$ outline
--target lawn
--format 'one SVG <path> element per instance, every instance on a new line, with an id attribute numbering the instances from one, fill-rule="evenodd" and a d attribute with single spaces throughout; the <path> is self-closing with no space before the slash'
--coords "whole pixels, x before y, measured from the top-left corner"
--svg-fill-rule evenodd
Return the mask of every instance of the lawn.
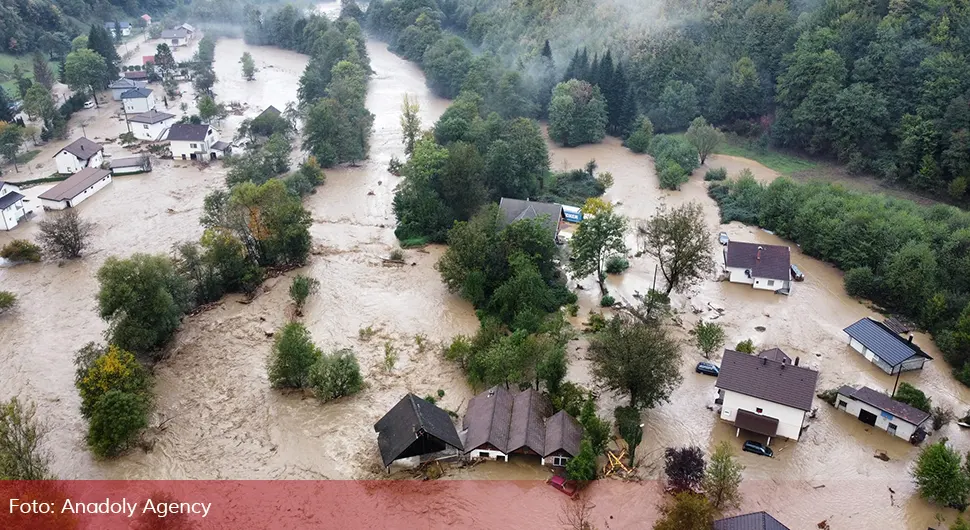
<path id="1" fill-rule="evenodd" d="M 25 77 L 33 79 L 33 69 L 32 56 L 29 54 L 19 56 L 8 54 L 0 54 L 0 87 L 6 90 L 11 99 L 16 100 L 20 99 L 15 80 L 13 78 L 13 70 L 15 64 L 19 64 L 24 73 Z M 53 72 L 57 75 L 59 68 L 59 63 L 56 61 L 48 61 Z"/>
<path id="2" fill-rule="evenodd" d="M 764 149 L 754 145 L 754 141 L 745 139 L 732 134 L 727 134 L 724 141 L 715 149 L 715 154 L 720 154 L 745 158 L 755 161 L 783 175 L 791 175 L 796 172 L 818 168 L 819 164 L 811 159 L 801 156 L 770 148 Z M 684 137 L 684 133 L 676 133 L 672 136 Z"/>

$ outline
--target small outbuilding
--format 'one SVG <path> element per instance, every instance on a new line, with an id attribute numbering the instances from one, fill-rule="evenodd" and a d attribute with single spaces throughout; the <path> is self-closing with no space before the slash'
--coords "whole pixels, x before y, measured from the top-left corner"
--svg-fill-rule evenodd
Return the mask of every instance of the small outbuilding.
<path id="1" fill-rule="evenodd" d="M 724 259 L 725 267 L 729 275 L 729 281 L 735 283 L 742 283 L 752 285 L 755 289 L 770 290 L 782 294 L 790 294 L 792 285 L 791 276 L 790 248 L 786 246 L 771 245 L 733 241 L 729 241 L 724 250 Z"/>
<path id="2" fill-rule="evenodd" d="M 85 168 L 99 168 L 103 162 L 103 149 L 101 145 L 88 139 L 85 137 L 81 137 L 64 147 L 54 155 L 55 160 L 58 173 L 63 174 L 73 174 Z"/>
<path id="3" fill-rule="evenodd" d="M 152 168 L 151 159 L 147 154 L 142 156 L 113 159 L 109 162 L 112 175 L 120 175 L 150 172 Z"/>
<path id="4" fill-rule="evenodd" d="M 126 113 L 138 113 L 147 112 L 155 109 L 156 103 L 152 90 L 147 88 L 136 88 L 124 92 L 121 96 L 123 106 Z"/>
<path id="5" fill-rule="evenodd" d="M 147 85 L 146 81 L 127 78 L 128 77 L 123 77 L 111 82 L 108 86 L 112 93 L 112 99 L 116 101 L 122 101 L 122 94 L 131 90 L 139 88 L 143 88 Z"/>
<path id="6" fill-rule="evenodd" d="M 61 210 L 71 207 L 75 207 L 112 181 L 111 173 L 107 170 L 91 168 L 84 168 L 55 186 L 39 195 L 43 207 L 48 210 Z"/>
<path id="7" fill-rule="evenodd" d="M 913 335 L 903 338 L 887 325 L 867 317 L 856 322 L 844 329 L 849 339 L 849 345 L 867 359 L 888 374 L 892 375 L 901 372 L 922 369 L 926 361 L 933 360 L 931 356 L 922 351 L 913 341 Z"/>
<path id="8" fill-rule="evenodd" d="M 857 418 L 864 423 L 886 431 L 890 434 L 914 443 L 922 442 L 926 435 L 924 427 L 931 420 L 931 414 L 915 408 L 908 404 L 897 401 L 888 395 L 866 386 L 856 389 L 850 386 L 843 386 L 838 391 L 836 402 L 836 408 Z"/>
<path id="9" fill-rule="evenodd" d="M 141 70 L 131 70 L 123 73 L 124 78 L 141 82 L 146 83 L 148 82 L 148 72 Z"/>
<path id="10" fill-rule="evenodd" d="M 175 122 L 175 115 L 156 110 L 152 110 L 147 112 L 127 115 L 131 131 L 135 137 L 144 140 L 155 141 L 161 138 L 165 131 L 171 127 Z"/>
<path id="11" fill-rule="evenodd" d="M 460 453 L 462 449 L 460 438 L 448 413 L 427 401 L 409 393 L 389 411 L 373 426 L 378 435 L 378 444 L 383 464 L 388 472 L 392 463 L 397 460 L 442 452 L 450 448 Z"/>
<path id="12" fill-rule="evenodd" d="M 713 530 L 791 530 L 768 513 L 767 513 L 763 511 L 730 517 L 714 521 Z"/>
<path id="13" fill-rule="evenodd" d="M 502 197 L 499 206 L 503 215 L 503 224 L 507 225 L 526 219 L 539 219 L 548 229 L 553 239 L 558 240 L 561 224 L 565 220 L 562 205 L 558 204 L 508 198 Z"/>
<path id="14" fill-rule="evenodd" d="M 152 22 L 152 18 L 149 14 L 144 14 L 139 17 L 145 22 L 146 26 L 151 26 Z"/>
<path id="15" fill-rule="evenodd" d="M 14 229 L 27 215 L 23 202 L 24 197 L 20 192 L 19 186 L 9 182 L 0 181 L 0 230 L 8 231 Z"/>

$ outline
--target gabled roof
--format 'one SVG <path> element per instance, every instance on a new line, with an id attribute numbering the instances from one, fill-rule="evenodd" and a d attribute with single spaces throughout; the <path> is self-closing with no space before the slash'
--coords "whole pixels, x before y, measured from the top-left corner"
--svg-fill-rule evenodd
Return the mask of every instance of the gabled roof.
<path id="1" fill-rule="evenodd" d="M 5 209 L 13 205 L 24 198 L 24 196 L 18 192 L 12 191 L 0 197 L 0 210 Z"/>
<path id="2" fill-rule="evenodd" d="M 765 512 L 764 511 L 753 513 L 745 514 L 718 520 L 714 522 L 713 530 L 788 530 L 790 529 Z"/>
<path id="3" fill-rule="evenodd" d="M 725 263 L 726 267 L 750 269 L 752 277 L 772 279 L 787 281 L 791 279 L 790 266 L 790 250 L 788 246 L 768 245 L 764 244 L 730 241 L 724 251 Z"/>
<path id="4" fill-rule="evenodd" d="M 137 83 L 130 79 L 123 77 L 111 82 L 108 86 L 109 89 L 130 89 L 139 88 L 139 85 Z"/>
<path id="5" fill-rule="evenodd" d="M 205 139 L 211 126 L 205 124 L 173 124 L 169 130 L 168 141 L 201 141 Z"/>
<path id="6" fill-rule="evenodd" d="M 221 151 L 225 151 L 232 145 L 227 142 L 223 141 L 217 141 L 211 145 L 211 150 Z"/>
<path id="7" fill-rule="evenodd" d="M 915 426 L 919 426 L 930 418 L 930 413 L 920 410 L 905 403 L 900 402 L 893 399 L 888 395 L 866 386 L 856 389 L 850 386 L 844 386 L 839 389 L 839 394 L 861 401 L 890 414 L 895 417 L 902 419 Z"/>
<path id="8" fill-rule="evenodd" d="M 410 393 L 403 398 L 375 424 L 374 428 L 378 433 L 378 444 L 384 465 L 388 466 L 410 447 L 421 435 L 428 435 L 459 450 L 463 447 L 452 421 L 447 413 L 433 404 Z"/>
<path id="9" fill-rule="evenodd" d="M 513 404 L 509 431 L 508 452 L 515 451 L 526 447 L 537 454 L 543 454 L 545 447 L 545 428 L 544 419 L 552 415 L 552 407 L 548 397 L 535 390 L 531 388 L 517 393 L 513 398 Z"/>
<path id="10" fill-rule="evenodd" d="M 166 39 L 179 38 L 184 39 L 188 37 L 188 33 L 185 29 L 177 28 L 178 29 L 163 30 L 159 38 Z"/>
<path id="11" fill-rule="evenodd" d="M 921 357 L 932 361 L 932 357 L 925 353 L 915 344 L 901 337 L 884 324 L 867 317 L 860 320 L 845 328 L 844 332 L 863 345 L 879 358 L 891 366 L 896 366 L 913 357 Z"/>
<path id="12" fill-rule="evenodd" d="M 811 410 L 819 372 L 806 368 L 766 359 L 731 350 L 725 350 L 716 384 L 717 388 L 742 394 L 806 411 Z"/>
<path id="13" fill-rule="evenodd" d="M 127 117 L 130 122 L 149 124 L 153 124 L 165 121 L 170 119 L 174 119 L 176 115 L 158 111 L 154 109 L 147 112 L 131 114 Z"/>
<path id="14" fill-rule="evenodd" d="M 53 156 L 55 157 L 62 152 L 67 152 L 82 160 L 87 160 L 103 149 L 101 145 L 88 139 L 85 137 L 81 137 L 64 147 Z"/>
<path id="15" fill-rule="evenodd" d="M 146 157 L 140 156 L 136 157 L 131 157 L 112 159 L 110 162 L 110 168 L 113 169 L 133 167 L 141 167 L 146 165 Z"/>
<path id="16" fill-rule="evenodd" d="M 559 451 L 564 451 L 573 457 L 579 453 L 583 432 L 583 428 L 572 416 L 561 410 L 545 421 L 545 438 L 542 456 L 546 457 Z"/>
<path id="17" fill-rule="evenodd" d="M 130 28 L 131 24 L 129 22 L 125 21 L 119 21 L 118 24 L 122 30 L 123 29 Z M 105 29 L 114 29 L 115 25 L 115 22 L 111 21 L 113 22 L 105 22 L 104 25 Z"/>
<path id="18" fill-rule="evenodd" d="M 482 446 L 487 443 L 504 453 L 508 451 L 508 441 L 513 401 L 511 393 L 499 384 L 472 398 L 468 405 L 463 421 L 463 429 L 467 429 L 464 446 L 467 452 Z"/>
<path id="19" fill-rule="evenodd" d="M 127 79 L 140 80 L 148 78 L 148 73 L 144 71 L 128 71 L 123 73 L 123 76 Z"/>
<path id="20" fill-rule="evenodd" d="M 757 357 L 764 358 L 778 362 L 784 362 L 791 363 L 791 358 L 784 352 L 779 348 L 770 348 L 772 349 L 765 350 L 759 353 Z"/>
<path id="21" fill-rule="evenodd" d="M 39 198 L 54 201 L 68 200 L 72 199 L 105 177 L 110 176 L 110 172 L 106 170 L 91 168 L 84 168 L 55 186 L 39 195 Z"/>
<path id="22" fill-rule="evenodd" d="M 186 30 L 190 32 L 195 32 L 196 28 L 188 23 L 184 23 L 177 27 Z"/>
<path id="23" fill-rule="evenodd" d="M 143 99 L 148 97 L 152 95 L 153 91 L 151 89 L 143 88 L 135 88 L 124 92 L 121 95 L 121 99 Z"/>
<path id="24" fill-rule="evenodd" d="M 281 111 L 271 105 L 259 114 L 255 119 L 272 116 L 272 117 L 276 117 L 281 115 Z"/>
<path id="25" fill-rule="evenodd" d="M 151 16 L 147 14 L 144 14 L 140 16 L 141 19 L 146 20 L 146 21 L 151 20 L 152 17 Z"/>
<path id="26" fill-rule="evenodd" d="M 562 216 L 562 208 L 561 204 L 539 202 L 502 197 L 500 200 L 499 206 L 503 214 L 503 222 L 505 226 L 514 222 L 526 219 L 544 219 L 544 223 L 549 229 L 553 236 L 558 235 L 559 223 Z"/>

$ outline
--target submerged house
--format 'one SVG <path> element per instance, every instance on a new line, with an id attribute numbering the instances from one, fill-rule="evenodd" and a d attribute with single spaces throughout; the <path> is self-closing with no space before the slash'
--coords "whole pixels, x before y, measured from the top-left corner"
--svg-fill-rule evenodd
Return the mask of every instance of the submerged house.
<path id="1" fill-rule="evenodd" d="M 541 465 L 564 466 L 568 460 L 578 454 L 583 431 L 578 422 L 563 410 L 553 414 L 553 408 L 547 397 L 540 392 L 530 389 L 513 394 L 500 384 L 476 396 L 470 401 L 463 422 L 463 440 L 464 452 L 468 457 L 508 461 L 511 454 L 539 457 Z"/>
<path id="2" fill-rule="evenodd" d="M 783 294 L 790 294 L 792 286 L 790 249 L 786 246 L 730 241 L 724 249 L 724 263 L 729 275 L 729 281 L 735 283 L 742 283 L 751 285 L 756 289 L 769 290 Z"/>
<path id="3" fill-rule="evenodd" d="M 75 207 L 112 181 L 111 173 L 107 170 L 91 168 L 84 168 L 65 180 L 39 195 L 43 207 L 47 210 L 61 210 L 71 207 Z"/>
<path id="4" fill-rule="evenodd" d="M 139 113 L 148 112 L 155 109 L 156 103 L 152 90 L 147 88 L 135 88 L 122 93 L 121 98 L 124 109 L 126 113 Z"/>
<path id="5" fill-rule="evenodd" d="M 565 216 L 562 205 L 553 203 L 548 203 L 507 198 L 503 197 L 500 201 L 499 206 L 503 215 L 503 225 L 508 225 L 526 219 L 541 219 L 543 223 L 551 233 L 553 238 L 558 240 L 561 223 L 565 221 Z"/>
<path id="6" fill-rule="evenodd" d="M 456 453 L 461 453 L 462 444 L 451 418 L 448 413 L 427 401 L 409 393 L 403 398 L 373 426 L 378 435 L 378 444 L 384 467 L 389 473 L 391 464 L 397 460 L 446 451 L 450 448 Z"/>
<path id="7" fill-rule="evenodd" d="M 760 512 L 744 514 L 717 520 L 713 524 L 713 530 L 791 530 L 765 511 Z"/>
<path id="8" fill-rule="evenodd" d="M 20 189 L 17 185 L 0 180 L 0 230 L 8 231 L 14 229 L 27 214 L 23 203 L 24 195 L 20 194 Z"/>
<path id="9" fill-rule="evenodd" d="M 903 338 L 887 325 L 866 317 L 843 329 L 849 338 L 849 345 L 864 356 L 868 360 L 890 375 L 905 371 L 918 370 L 923 368 L 924 363 L 932 358 L 913 343 L 913 336 L 909 335 L 907 339 Z"/>
<path id="10" fill-rule="evenodd" d="M 165 131 L 171 127 L 175 122 L 176 115 L 154 110 L 142 113 L 129 114 L 128 119 L 131 132 L 135 137 L 143 140 L 154 141 L 159 139 Z"/>
<path id="11" fill-rule="evenodd" d="M 82 137 L 64 147 L 54 155 L 58 174 L 73 174 L 85 168 L 99 168 L 103 162 L 103 149 L 101 145 L 86 138 Z"/>
<path id="12" fill-rule="evenodd" d="M 925 426 L 930 422 L 931 414 L 915 408 L 910 405 L 894 400 L 888 395 L 866 386 L 856 389 L 850 386 L 842 386 L 838 391 L 836 402 L 836 408 L 857 418 L 864 423 L 886 431 L 890 434 L 914 443 L 922 442 L 926 435 Z"/>
<path id="13" fill-rule="evenodd" d="M 739 436 L 741 429 L 768 437 L 768 444 L 773 437 L 783 437 L 797 441 L 806 424 L 807 416 L 812 408 L 818 376 L 818 372 L 799 365 L 798 357 L 793 364 L 787 360 L 788 356 L 779 350 L 781 360 L 776 352 L 769 350 L 758 356 L 725 349 L 715 387 L 719 389 L 720 418 L 734 425 Z"/>
<path id="14" fill-rule="evenodd" d="M 222 158 L 231 151 L 231 145 L 226 142 L 219 141 L 218 133 L 210 125 L 204 124 L 193 124 L 177 123 L 170 126 L 167 138 L 170 142 L 170 148 L 174 159 L 188 160 L 201 160 Z"/>

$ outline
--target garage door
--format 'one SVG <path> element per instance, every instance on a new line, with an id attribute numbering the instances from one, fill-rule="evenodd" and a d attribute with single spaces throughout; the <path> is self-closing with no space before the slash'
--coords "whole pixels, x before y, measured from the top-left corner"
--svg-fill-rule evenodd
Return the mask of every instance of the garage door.
<path id="1" fill-rule="evenodd" d="M 860 410 L 859 416 L 859 420 L 866 424 L 874 426 L 876 422 L 877 416 L 865 410 Z"/>

